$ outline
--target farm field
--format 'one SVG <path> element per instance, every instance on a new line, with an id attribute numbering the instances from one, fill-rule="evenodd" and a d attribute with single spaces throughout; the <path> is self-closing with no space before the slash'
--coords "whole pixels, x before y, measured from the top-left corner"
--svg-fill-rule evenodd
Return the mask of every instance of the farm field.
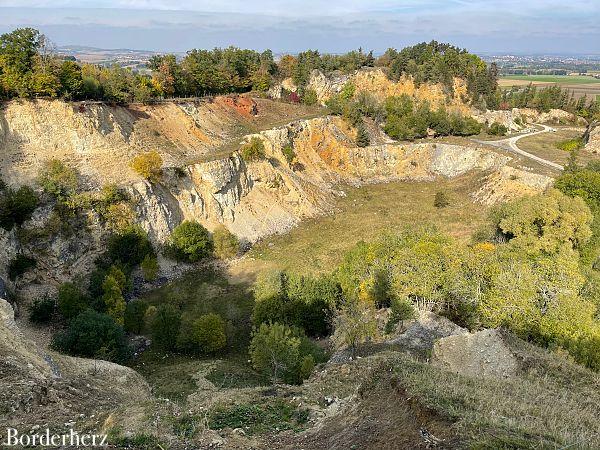
<path id="1" fill-rule="evenodd" d="M 516 86 L 525 86 L 529 84 L 540 87 L 544 87 L 558 84 L 563 88 L 573 92 L 574 96 L 578 98 L 585 96 L 590 99 L 600 97 L 600 79 L 587 76 L 564 76 L 542 75 L 537 76 L 517 75 L 501 76 L 498 81 L 499 86 L 503 89 L 507 89 Z"/>

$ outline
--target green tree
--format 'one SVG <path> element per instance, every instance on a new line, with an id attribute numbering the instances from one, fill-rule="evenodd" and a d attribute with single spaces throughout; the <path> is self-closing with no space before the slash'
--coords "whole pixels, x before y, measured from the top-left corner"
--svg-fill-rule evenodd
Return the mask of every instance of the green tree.
<path id="1" fill-rule="evenodd" d="M 144 279 L 149 282 L 155 281 L 158 275 L 159 269 L 158 259 L 154 256 L 150 254 L 147 254 L 141 264 L 141 268 Z"/>
<path id="2" fill-rule="evenodd" d="M 127 343 L 123 328 L 110 317 L 91 310 L 86 310 L 77 316 L 70 324 L 66 331 L 58 333 L 53 337 L 52 346 L 56 350 L 77 356 L 106 359 L 120 363 L 126 362 L 131 357 L 131 351 Z"/>
<path id="3" fill-rule="evenodd" d="M 250 346 L 250 355 L 253 367 L 259 372 L 268 374 L 274 384 L 284 379 L 285 376 L 296 368 L 300 359 L 300 349 L 301 341 L 299 337 L 295 335 L 292 329 L 288 326 L 275 323 L 276 324 L 261 324 L 259 328 L 253 333 L 253 337 Z"/>
<path id="4" fill-rule="evenodd" d="M 127 303 L 124 318 L 124 329 L 129 332 L 136 334 L 140 334 L 143 330 L 145 326 L 145 316 L 149 306 L 145 301 L 139 299 L 135 299 Z"/>
<path id="5" fill-rule="evenodd" d="M 217 314 L 211 313 L 200 317 L 193 322 L 192 333 L 192 338 L 199 351 L 203 353 L 211 354 L 223 349 L 227 343 L 227 339 L 225 329 L 225 323 L 221 317 Z"/>
<path id="6" fill-rule="evenodd" d="M 59 312 L 67 319 L 72 319 L 82 312 L 89 308 L 89 300 L 80 289 L 79 287 L 72 283 L 68 282 L 63 284 L 59 287 L 58 294 L 58 299 L 57 304 Z"/>
<path id="7" fill-rule="evenodd" d="M 74 61 L 64 60 L 60 66 L 58 77 L 60 81 L 61 87 L 60 92 L 62 97 L 75 100 L 76 99 L 82 98 L 84 91 L 84 85 L 81 66 Z"/>
<path id="8" fill-rule="evenodd" d="M 334 318 L 334 332 L 332 340 L 337 348 L 350 348 L 352 357 L 356 357 L 356 352 L 360 344 L 367 342 L 377 336 L 377 323 L 376 314 L 374 308 L 365 302 L 352 301 L 347 303 L 338 309 Z"/>
<path id="9" fill-rule="evenodd" d="M 151 331 L 153 345 L 161 349 L 173 351 L 177 348 L 177 343 L 181 321 L 181 314 L 173 305 L 165 304 L 161 304 L 157 309 L 152 319 L 150 327 Z"/>
<path id="10" fill-rule="evenodd" d="M 56 309 L 56 304 L 55 300 L 50 297 L 46 296 L 42 298 L 35 300 L 31 307 L 29 318 L 32 322 L 39 323 L 48 323 L 51 319 Z"/>
<path id="11" fill-rule="evenodd" d="M 103 294 L 102 299 L 106 307 L 107 314 L 114 319 L 116 323 L 123 325 L 126 306 L 123 296 L 123 290 L 126 284 L 126 276 L 117 266 L 111 266 L 102 284 Z"/>
<path id="12" fill-rule="evenodd" d="M 175 228 L 170 238 L 170 244 L 175 257 L 180 260 L 192 263 L 197 262 L 212 255 L 214 246 L 209 232 L 202 225 L 194 221 L 184 221 Z"/>

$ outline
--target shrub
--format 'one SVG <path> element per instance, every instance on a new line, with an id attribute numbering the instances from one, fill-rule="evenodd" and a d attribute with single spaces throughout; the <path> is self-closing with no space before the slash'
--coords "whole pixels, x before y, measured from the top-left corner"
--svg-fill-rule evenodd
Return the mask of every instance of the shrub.
<path id="1" fill-rule="evenodd" d="M 146 233 L 140 226 L 132 225 L 119 232 L 114 234 L 109 238 L 108 245 L 107 255 L 111 263 L 119 262 L 126 265 L 131 268 L 139 264 L 149 255 L 154 255 L 154 251 Z"/>
<path id="2" fill-rule="evenodd" d="M 296 155 L 292 146 L 288 144 L 282 148 L 282 152 L 285 158 L 287 163 L 291 166 L 294 162 L 296 157 Z"/>
<path id="3" fill-rule="evenodd" d="M 300 338 L 296 336 L 292 329 L 288 326 L 280 324 L 263 324 L 253 333 L 253 336 L 250 347 L 250 355 L 253 367 L 259 372 L 268 374 L 271 378 L 274 384 L 288 376 L 292 373 L 298 364 L 300 357 Z"/>
<path id="4" fill-rule="evenodd" d="M 201 353 L 205 353 L 212 354 L 224 348 L 227 343 L 225 328 L 225 323 L 219 315 L 212 313 L 202 316 L 193 322 L 192 335 L 193 340 Z"/>
<path id="5" fill-rule="evenodd" d="M 359 147 L 366 147 L 370 145 L 370 138 L 368 133 L 364 124 L 360 124 L 357 129 L 356 145 Z"/>
<path id="6" fill-rule="evenodd" d="M 70 324 L 66 331 L 56 334 L 52 341 L 52 348 L 70 354 L 83 357 L 104 359 L 121 363 L 126 362 L 131 354 L 128 346 L 123 328 L 107 315 L 91 310 L 86 310 L 77 316 Z"/>
<path id="7" fill-rule="evenodd" d="M 435 195 L 434 202 L 434 206 L 437 208 L 443 208 L 449 206 L 450 202 L 448 196 L 445 192 L 441 191 L 437 191 Z"/>
<path id="8" fill-rule="evenodd" d="M 338 310 L 334 319 L 334 327 L 335 331 L 332 337 L 333 342 L 337 348 L 350 348 L 353 358 L 360 344 L 368 341 L 377 335 L 377 321 L 374 308 L 364 302 L 351 301 Z"/>
<path id="9" fill-rule="evenodd" d="M 318 96 L 315 90 L 311 89 L 305 89 L 302 96 L 302 102 L 307 105 L 312 106 L 317 105 L 318 101 Z"/>
<path id="10" fill-rule="evenodd" d="M 385 332 L 389 334 L 389 333 L 393 332 L 397 325 L 400 321 L 409 320 L 415 318 L 416 314 L 415 308 L 409 300 L 405 298 L 401 299 L 394 298 L 392 301 L 390 311 L 390 315 L 386 324 L 385 328 Z"/>
<path id="11" fill-rule="evenodd" d="M 170 239 L 170 253 L 178 260 L 194 263 L 208 257 L 212 254 L 214 245 L 209 233 L 202 225 L 194 221 L 184 221 L 174 229 Z"/>
<path id="12" fill-rule="evenodd" d="M 272 324 L 264 323 L 254 330 L 250 348 L 250 355 L 253 367 L 258 371 L 268 375 L 274 384 L 280 381 L 292 384 L 299 384 L 311 374 L 315 362 L 324 360 L 323 352 L 305 336 L 303 331 L 298 328 L 276 323 Z"/>
<path id="13" fill-rule="evenodd" d="M 163 304 L 158 307 L 151 322 L 151 332 L 153 345 L 164 350 L 168 350 L 172 351 L 176 349 L 181 319 L 179 310 L 173 306 L 168 304 Z"/>
<path id="14" fill-rule="evenodd" d="M 225 227 L 221 225 L 214 230 L 213 235 L 214 248 L 216 256 L 223 259 L 235 257 L 238 253 L 240 244 L 238 238 Z"/>
<path id="15" fill-rule="evenodd" d="M 151 151 L 137 155 L 131 162 L 131 167 L 138 175 L 151 182 L 159 182 L 161 178 L 163 159 L 157 151 Z"/>
<path id="16" fill-rule="evenodd" d="M 18 190 L 6 189 L 0 192 L 0 226 L 6 230 L 11 230 L 16 225 L 20 225 L 30 218 L 33 212 L 37 208 L 38 202 L 38 198 L 33 189 L 27 186 L 21 186 Z"/>
<path id="17" fill-rule="evenodd" d="M 489 127 L 488 130 L 488 134 L 496 136 L 502 136 L 506 135 L 508 131 L 507 127 L 497 122 L 493 122 Z"/>
<path id="18" fill-rule="evenodd" d="M 89 300 L 75 284 L 66 282 L 59 287 L 58 296 L 58 311 L 67 319 L 72 319 L 89 307 Z"/>
<path id="19" fill-rule="evenodd" d="M 141 268 L 144 279 L 149 282 L 155 281 L 158 275 L 159 269 L 158 259 L 150 254 L 147 254 L 141 264 Z"/>
<path id="20" fill-rule="evenodd" d="M 583 148 L 585 145 L 582 139 L 581 138 L 577 138 L 575 139 L 567 140 L 556 144 L 556 147 L 561 150 L 569 152 L 574 152 L 579 150 Z"/>
<path id="21" fill-rule="evenodd" d="M 136 299 L 127 303 L 124 315 L 124 329 L 129 332 L 136 334 L 140 334 L 143 330 L 145 325 L 145 316 L 148 309 L 148 305 L 144 300 Z"/>
<path id="22" fill-rule="evenodd" d="M 8 266 L 8 276 L 10 280 L 15 280 L 22 275 L 32 268 L 36 266 L 36 262 L 35 259 L 26 256 L 22 254 L 18 254 L 13 260 L 11 260 Z"/>
<path id="23" fill-rule="evenodd" d="M 47 296 L 36 300 L 32 305 L 29 318 L 32 322 L 39 323 L 45 323 L 49 322 L 53 315 L 56 308 L 55 300 Z"/>
<path id="24" fill-rule="evenodd" d="M 125 301 L 123 297 L 123 289 L 125 288 L 127 280 L 125 275 L 117 266 L 111 266 L 102 284 L 103 294 L 102 299 L 106 307 L 107 314 L 115 320 L 118 324 L 123 325 L 124 321 L 124 315 L 126 307 Z"/>
<path id="25" fill-rule="evenodd" d="M 45 164 L 38 178 L 38 182 L 45 192 L 52 195 L 60 200 L 64 200 L 76 193 L 78 186 L 78 179 L 76 171 L 72 168 L 67 166 L 61 161 L 56 159 L 52 159 Z"/>
<path id="26" fill-rule="evenodd" d="M 252 137 L 250 141 L 242 146 L 241 151 L 241 155 L 244 161 L 249 162 L 253 161 L 257 161 L 266 157 L 265 150 L 263 141 L 257 137 Z"/>

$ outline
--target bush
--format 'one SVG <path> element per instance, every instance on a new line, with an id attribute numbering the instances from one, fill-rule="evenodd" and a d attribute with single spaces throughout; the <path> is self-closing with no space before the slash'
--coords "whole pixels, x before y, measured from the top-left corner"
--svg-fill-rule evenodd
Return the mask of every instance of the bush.
<path id="1" fill-rule="evenodd" d="M 441 191 L 437 191 L 435 195 L 434 202 L 434 206 L 437 208 L 443 208 L 449 206 L 450 202 L 448 196 L 445 192 Z"/>
<path id="2" fill-rule="evenodd" d="M 192 333 L 193 342 L 197 345 L 198 350 L 202 353 L 212 354 L 224 348 L 227 343 L 225 328 L 225 323 L 219 315 L 212 313 L 202 316 L 193 322 Z"/>
<path id="3" fill-rule="evenodd" d="M 364 124 L 360 124 L 357 128 L 356 146 L 361 147 L 366 147 L 370 145 L 370 138 L 368 133 L 365 128 Z"/>
<path id="4" fill-rule="evenodd" d="M 35 259 L 26 256 L 22 254 L 18 254 L 13 260 L 11 260 L 8 266 L 8 276 L 10 280 L 15 280 L 22 275 L 32 268 L 36 266 L 36 262 Z"/>
<path id="5" fill-rule="evenodd" d="M 123 289 L 125 288 L 127 281 L 125 274 L 116 266 L 111 266 L 102 284 L 103 294 L 102 299 L 106 307 L 107 314 L 113 318 L 118 324 L 123 325 L 124 321 L 124 315 L 126 307 L 125 301 L 123 295 Z"/>
<path id="6" fill-rule="evenodd" d="M 235 257 L 238 253 L 240 244 L 238 238 L 225 227 L 221 225 L 214 230 L 213 234 L 214 250 L 217 257 L 223 259 Z"/>
<path id="7" fill-rule="evenodd" d="M 142 300 L 136 299 L 127 303 L 124 315 L 124 329 L 129 332 L 136 334 L 140 334 L 143 330 L 145 325 L 145 316 L 148 309 L 148 304 Z"/>
<path id="8" fill-rule="evenodd" d="M 89 300 L 75 284 L 66 282 L 59 287 L 58 296 L 58 311 L 67 319 L 72 319 L 78 315 L 89 307 Z"/>
<path id="9" fill-rule="evenodd" d="M 107 256 L 111 263 L 119 262 L 127 266 L 127 270 L 141 263 L 149 255 L 154 257 L 154 251 L 146 233 L 140 226 L 132 225 L 118 233 L 114 234 L 109 238 Z"/>
<path id="10" fill-rule="evenodd" d="M 266 155 L 263 141 L 257 137 L 252 137 L 250 141 L 242 146 L 241 151 L 241 155 L 244 161 L 249 162 L 253 161 L 257 161 L 261 159 L 264 159 Z"/>
<path id="11" fill-rule="evenodd" d="M 52 195 L 60 200 L 64 200 L 76 193 L 78 186 L 78 179 L 76 171 L 66 165 L 61 161 L 56 159 L 52 159 L 45 164 L 38 178 L 38 182 L 45 192 Z"/>
<path id="12" fill-rule="evenodd" d="M 300 359 L 300 339 L 292 329 L 288 326 L 280 324 L 266 324 L 262 323 L 258 329 L 254 331 L 252 340 L 250 346 L 250 355 L 253 367 L 258 371 L 269 375 L 274 384 L 281 380 L 291 378 L 297 369 Z"/>
<path id="13" fill-rule="evenodd" d="M 173 306 L 168 304 L 163 304 L 158 307 L 151 322 L 151 327 L 152 343 L 160 349 L 174 351 L 177 347 L 177 342 L 181 320 L 181 316 L 179 310 Z"/>
<path id="14" fill-rule="evenodd" d="M 274 323 L 276 324 L 263 324 L 254 332 L 250 348 L 252 365 L 259 371 L 270 376 L 273 382 L 281 380 L 289 384 L 299 384 L 311 375 L 316 363 L 326 362 L 325 352 L 308 338 L 300 328 Z"/>
<path id="15" fill-rule="evenodd" d="M 497 122 L 494 122 L 493 124 L 489 126 L 488 130 L 488 134 L 496 136 L 502 136 L 506 135 L 508 131 L 507 127 Z"/>
<path id="16" fill-rule="evenodd" d="M 73 319 L 66 331 L 56 334 L 52 341 L 52 348 L 76 356 L 103 359 L 122 363 L 127 361 L 131 354 L 128 346 L 123 328 L 116 323 L 111 317 L 91 310 L 86 310 Z"/>
<path id="17" fill-rule="evenodd" d="M 302 102 L 308 106 L 312 106 L 317 105 L 318 101 L 318 97 L 316 91 L 312 89 L 305 89 L 302 96 Z"/>
<path id="18" fill-rule="evenodd" d="M 582 149 L 585 145 L 582 139 L 581 138 L 577 138 L 575 139 L 567 140 L 556 144 L 556 147 L 561 150 L 569 152 L 574 152 Z"/>
<path id="19" fill-rule="evenodd" d="M 39 323 L 45 323 L 49 322 L 53 315 L 56 308 L 55 300 L 47 296 L 41 299 L 37 299 L 32 305 L 29 318 L 32 322 Z"/>
<path id="20" fill-rule="evenodd" d="M 328 277 L 314 277 L 290 275 L 284 272 L 275 272 L 260 276 L 254 286 L 254 290 L 256 302 L 254 307 L 252 316 L 254 324 L 258 326 L 263 323 L 279 323 L 302 328 L 309 336 L 324 336 L 329 333 L 331 326 L 330 321 L 333 311 L 342 298 L 341 288 L 336 281 Z"/>
<path id="21" fill-rule="evenodd" d="M 158 275 L 159 269 L 158 259 L 154 256 L 147 254 L 141 264 L 141 268 L 144 279 L 149 282 L 155 281 Z"/>
<path id="22" fill-rule="evenodd" d="M 38 207 L 38 198 L 33 189 L 27 186 L 21 186 L 18 190 L 6 189 L 0 192 L 0 226 L 9 232 L 15 225 L 20 225 L 30 218 L 33 212 Z"/>
<path id="23" fill-rule="evenodd" d="M 409 320 L 415 318 L 416 312 L 414 307 L 411 302 L 407 299 L 400 299 L 394 298 L 392 301 L 390 311 L 390 315 L 386 324 L 385 328 L 385 332 L 389 334 L 395 330 L 396 326 L 400 321 Z"/>
<path id="24" fill-rule="evenodd" d="M 351 301 L 338 310 L 334 319 L 334 323 L 335 331 L 332 340 L 337 348 L 350 348 L 353 357 L 360 344 L 368 341 L 377 335 L 377 320 L 374 308 L 364 302 Z"/>
<path id="25" fill-rule="evenodd" d="M 159 182 L 161 178 L 163 159 L 157 151 L 151 151 L 137 155 L 131 162 L 131 167 L 138 175 L 151 182 Z"/>
<path id="26" fill-rule="evenodd" d="M 296 157 L 296 154 L 292 146 L 288 144 L 282 148 L 282 152 L 285 158 L 287 163 L 291 166 L 294 162 Z"/>
<path id="27" fill-rule="evenodd" d="M 177 259 L 181 261 L 192 262 L 197 262 L 212 255 L 214 245 L 209 233 L 202 225 L 194 221 L 184 221 L 174 229 L 170 239 L 170 253 Z"/>

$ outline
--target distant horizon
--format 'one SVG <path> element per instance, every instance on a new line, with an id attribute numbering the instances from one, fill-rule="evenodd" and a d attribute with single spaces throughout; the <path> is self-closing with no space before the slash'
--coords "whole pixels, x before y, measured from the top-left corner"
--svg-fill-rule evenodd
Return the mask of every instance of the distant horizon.
<path id="1" fill-rule="evenodd" d="M 186 2 L 186 10 L 176 9 L 165 0 L 99 0 L 92 3 L 86 0 L 0 0 L 0 32 L 4 33 L 18 27 L 35 27 L 59 46 L 81 46 L 109 50 L 124 49 L 162 53 L 182 53 L 192 48 L 208 48 L 233 46 L 262 50 L 268 48 L 277 53 L 295 53 L 311 47 L 325 53 L 342 53 L 361 46 L 382 54 L 388 47 L 401 48 L 420 42 L 435 40 L 452 44 L 479 54 L 498 54 L 563 56 L 600 55 L 600 4 L 592 0 L 575 0 L 566 5 L 556 0 L 535 0 L 525 3 L 514 0 L 399 0 L 355 0 L 322 2 L 317 0 L 279 2 L 275 0 L 236 1 L 196 0 Z"/>

